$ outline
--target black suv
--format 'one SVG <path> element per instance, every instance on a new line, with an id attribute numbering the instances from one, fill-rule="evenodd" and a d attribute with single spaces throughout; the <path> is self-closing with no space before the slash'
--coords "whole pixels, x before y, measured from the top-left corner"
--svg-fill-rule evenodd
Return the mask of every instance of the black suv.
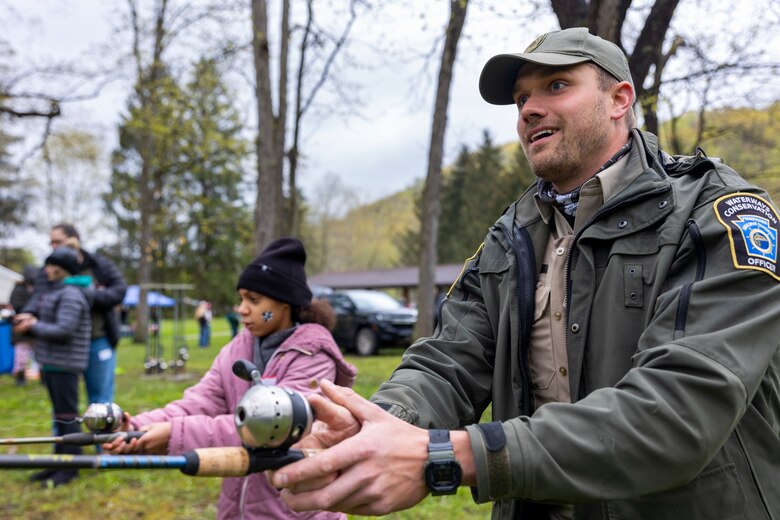
<path id="1" fill-rule="evenodd" d="M 333 335 L 339 345 L 348 351 L 356 351 L 358 355 L 365 356 L 375 354 L 380 346 L 408 346 L 411 342 L 414 328 L 417 318 L 417 310 L 404 307 L 402 304 L 384 292 L 372 290 L 341 290 L 319 296 L 329 301 L 336 312 L 337 322 Z"/>

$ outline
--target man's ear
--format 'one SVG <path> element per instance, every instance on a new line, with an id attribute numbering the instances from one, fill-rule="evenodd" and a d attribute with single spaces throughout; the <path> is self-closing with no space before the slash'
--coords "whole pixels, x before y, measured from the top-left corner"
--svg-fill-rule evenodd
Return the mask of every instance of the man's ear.
<path id="1" fill-rule="evenodd" d="M 624 117 L 631 108 L 634 101 L 634 90 L 630 83 L 626 81 L 622 81 L 612 86 L 612 104 L 610 118 L 616 121 Z"/>

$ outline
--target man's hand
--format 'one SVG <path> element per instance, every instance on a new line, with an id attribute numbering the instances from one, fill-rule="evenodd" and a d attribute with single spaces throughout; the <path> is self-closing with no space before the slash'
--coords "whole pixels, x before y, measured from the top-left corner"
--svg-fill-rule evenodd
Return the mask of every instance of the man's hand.
<path id="1" fill-rule="evenodd" d="M 321 450 L 329 448 L 359 432 L 361 427 L 360 423 L 349 410 L 317 394 L 310 394 L 307 398 L 317 418 L 313 424 L 310 434 L 294 445 L 293 448 L 314 449 Z M 335 480 L 337 472 L 314 479 L 308 480 L 295 486 L 294 492 L 306 491 L 320 489 Z M 270 470 L 265 473 L 270 481 L 275 471 Z"/>
<path id="2" fill-rule="evenodd" d="M 379 515 L 412 507 L 424 498 L 428 492 L 423 479 L 423 469 L 427 458 L 428 432 L 401 421 L 358 395 L 353 390 L 322 381 L 322 392 L 335 403 L 350 413 L 360 425 L 360 432 L 347 438 L 343 437 L 353 431 L 355 426 L 339 409 L 331 408 L 338 419 L 325 430 L 318 431 L 310 442 L 318 442 L 320 447 L 326 447 L 334 441 L 341 442 L 314 456 L 286 466 L 268 475 L 272 485 L 283 488 L 282 497 L 292 510 L 336 510 L 358 515 Z M 318 415 L 319 420 L 326 424 L 335 418 Z M 341 420 L 346 428 L 335 426 Z"/>
<path id="3" fill-rule="evenodd" d="M 353 436 L 361 430 L 361 424 L 348 409 L 329 400 L 318 394 L 312 394 L 307 397 L 317 419 L 313 424 L 311 432 L 298 443 L 295 447 L 315 449 L 324 449 L 329 448 L 348 438 Z M 329 388 L 333 388 L 332 383 Z"/>

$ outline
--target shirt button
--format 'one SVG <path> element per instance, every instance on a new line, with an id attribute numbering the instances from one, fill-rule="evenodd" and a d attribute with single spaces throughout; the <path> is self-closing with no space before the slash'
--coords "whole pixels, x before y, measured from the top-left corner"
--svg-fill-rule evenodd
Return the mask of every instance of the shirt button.
<path id="1" fill-rule="evenodd" d="M 562 317 L 562 313 L 559 311 L 555 311 L 553 314 L 554 319 L 560 321 Z"/>
<path id="2" fill-rule="evenodd" d="M 562 256 L 565 252 L 565 249 L 562 247 L 558 247 L 555 252 L 558 256 Z"/>
<path id="3" fill-rule="evenodd" d="M 561 367 L 560 366 L 559 371 L 563 376 L 566 376 L 568 371 L 566 367 Z"/>

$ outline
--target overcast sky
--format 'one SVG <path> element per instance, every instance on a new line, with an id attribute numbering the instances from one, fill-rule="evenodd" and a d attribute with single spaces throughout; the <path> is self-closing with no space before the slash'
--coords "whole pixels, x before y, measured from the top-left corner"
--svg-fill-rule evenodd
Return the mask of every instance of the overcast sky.
<path id="1" fill-rule="evenodd" d="M 359 86 L 363 106 L 358 117 L 304 120 L 304 165 L 299 177 L 304 193 L 311 195 L 318 182 L 327 174 L 336 174 L 366 202 L 402 190 L 425 176 L 433 93 L 438 66 L 438 54 L 425 73 L 422 60 L 407 63 L 389 62 L 371 54 L 384 44 L 409 55 L 428 51 L 436 34 L 446 23 L 448 3 L 442 0 L 420 0 L 412 5 L 427 7 L 416 12 L 403 7 L 376 17 L 365 17 L 358 20 L 352 34 L 356 41 L 367 43 L 353 50 L 362 62 L 374 65 L 370 71 L 357 74 L 352 78 Z M 497 143 L 516 140 L 514 107 L 496 107 L 483 102 L 476 86 L 481 68 L 492 55 L 505 52 L 519 52 L 539 34 L 558 28 L 553 16 L 537 16 L 532 19 L 492 12 L 484 8 L 492 2 L 475 0 L 470 7 L 456 66 L 449 110 L 445 149 L 445 163 L 451 162 L 462 144 L 474 148 L 481 140 L 483 130 L 488 129 Z M 19 58 L 72 60 L 89 54 L 94 47 L 106 43 L 119 20 L 118 11 L 127 11 L 124 1 L 64 0 L 6 0 L 16 11 L 18 18 L 2 36 L 11 42 Z M 55 120 L 55 128 L 67 127 L 88 128 L 97 132 L 107 153 L 116 146 L 116 126 L 126 105 L 130 82 L 127 77 L 113 82 L 94 99 L 64 106 L 63 116 Z M 237 103 L 251 125 L 254 121 L 251 84 L 236 80 Z M 26 234 L 15 239 L 15 245 L 29 245 L 40 255 L 49 247 L 46 237 Z M 675 17 L 675 24 L 686 16 L 680 8 Z M 710 23 L 716 23 L 717 13 L 710 13 Z M 730 24 L 728 11 L 721 22 Z M 250 70 L 244 73 L 249 77 L 254 73 Z"/>

